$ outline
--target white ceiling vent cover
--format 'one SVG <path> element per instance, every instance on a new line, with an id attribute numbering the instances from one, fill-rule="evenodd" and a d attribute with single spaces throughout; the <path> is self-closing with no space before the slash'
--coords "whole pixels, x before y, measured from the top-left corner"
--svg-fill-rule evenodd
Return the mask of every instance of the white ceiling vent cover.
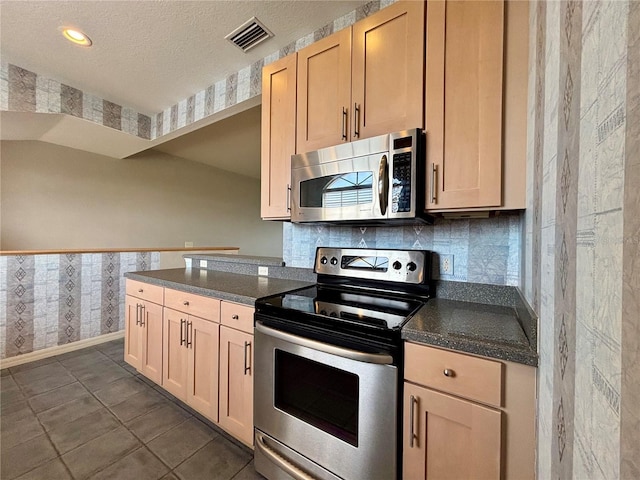
<path id="1" fill-rule="evenodd" d="M 256 17 L 253 17 L 246 22 L 224 37 L 233 44 L 245 52 L 262 42 L 274 36 L 272 32 L 267 29 Z"/>

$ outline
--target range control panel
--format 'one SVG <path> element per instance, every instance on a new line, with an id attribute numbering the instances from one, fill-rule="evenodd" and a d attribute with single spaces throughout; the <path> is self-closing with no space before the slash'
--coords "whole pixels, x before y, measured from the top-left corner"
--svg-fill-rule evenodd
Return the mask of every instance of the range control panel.
<path id="1" fill-rule="evenodd" d="M 430 280 L 431 258 L 431 252 L 426 250 L 394 250 L 390 249 L 380 250 L 372 249 L 319 247 L 316 252 L 316 257 L 314 271 L 319 274 L 375 280 L 421 284 Z"/>

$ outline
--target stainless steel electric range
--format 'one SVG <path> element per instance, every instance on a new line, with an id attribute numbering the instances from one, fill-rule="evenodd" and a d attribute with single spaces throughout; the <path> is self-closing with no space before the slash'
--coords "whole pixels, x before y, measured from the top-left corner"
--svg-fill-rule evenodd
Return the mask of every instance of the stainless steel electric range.
<path id="1" fill-rule="evenodd" d="M 255 469 L 269 479 L 300 479 L 391 480 L 400 478 L 401 399 L 403 354 L 401 328 L 424 304 L 430 296 L 431 251 L 343 249 L 322 247 L 317 249 L 315 263 L 318 283 L 313 286 L 260 299 L 256 302 L 254 414 L 255 430 Z"/>

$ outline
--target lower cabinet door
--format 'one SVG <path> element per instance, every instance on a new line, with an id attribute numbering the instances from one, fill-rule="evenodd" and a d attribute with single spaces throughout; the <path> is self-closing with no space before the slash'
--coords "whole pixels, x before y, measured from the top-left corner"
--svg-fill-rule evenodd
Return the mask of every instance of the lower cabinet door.
<path id="1" fill-rule="evenodd" d="M 219 422 L 222 427 L 248 445 L 253 445 L 253 335 L 230 328 L 221 325 L 220 330 L 220 405 Z"/>
<path id="2" fill-rule="evenodd" d="M 501 453 L 501 412 L 497 410 L 405 382 L 404 387 L 403 465 L 403 478 L 407 480 L 427 479 L 500 479 Z"/>
<path id="3" fill-rule="evenodd" d="M 218 422 L 218 368 L 219 324 L 211 321 L 189 316 L 187 327 L 187 345 L 189 358 L 187 380 L 187 403 L 214 422 Z"/>
<path id="4" fill-rule="evenodd" d="M 157 304 L 148 302 L 144 302 L 141 311 L 142 321 L 142 366 L 141 371 L 147 378 L 162 386 L 163 352 L 163 307 Z"/>
<path id="5" fill-rule="evenodd" d="M 162 386 L 169 392 L 181 400 L 186 401 L 187 393 L 188 351 L 186 344 L 187 325 L 188 315 L 164 307 L 163 333 L 164 339 L 163 365 Z"/>
<path id="6" fill-rule="evenodd" d="M 142 343 L 141 341 L 142 329 L 139 324 L 139 308 L 141 301 L 134 297 L 127 295 L 125 303 L 125 343 L 124 360 L 139 371 L 142 369 Z"/>

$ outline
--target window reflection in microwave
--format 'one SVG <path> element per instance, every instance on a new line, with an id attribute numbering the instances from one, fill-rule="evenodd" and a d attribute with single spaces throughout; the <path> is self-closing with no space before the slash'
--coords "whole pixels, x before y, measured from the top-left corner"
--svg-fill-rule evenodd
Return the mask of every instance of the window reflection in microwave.
<path id="1" fill-rule="evenodd" d="M 352 172 L 344 174 L 325 176 L 304 181 L 300 183 L 300 207 L 314 207 L 335 208 L 354 205 L 369 204 L 373 202 L 373 172 L 369 171 L 362 171 L 360 172 Z"/>

